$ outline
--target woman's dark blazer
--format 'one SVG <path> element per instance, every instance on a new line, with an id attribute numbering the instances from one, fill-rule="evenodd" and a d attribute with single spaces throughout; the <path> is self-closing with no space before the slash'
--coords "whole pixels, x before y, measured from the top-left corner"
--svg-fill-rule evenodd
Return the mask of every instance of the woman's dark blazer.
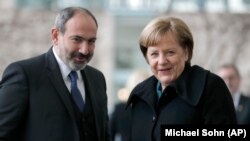
<path id="1" fill-rule="evenodd" d="M 224 82 L 220 77 L 198 66 L 191 66 L 190 64 L 186 64 L 184 71 L 174 83 L 166 87 L 159 100 L 157 100 L 156 87 L 158 80 L 153 76 L 147 79 L 136 86 L 131 93 L 131 94 L 127 103 L 127 108 L 131 113 L 131 135 L 130 137 L 132 141 L 152 141 L 150 140 L 160 141 L 160 129 L 161 125 L 178 124 L 236 124 L 236 116 L 231 95 Z"/>
<path id="2" fill-rule="evenodd" d="M 79 135 L 74 112 L 71 102 L 70 95 L 60 72 L 58 64 L 51 49 L 46 53 L 34 58 L 14 63 L 8 66 L 3 75 L 3 77 L 0 83 L 0 141 L 68 141 L 79 141 Z M 97 132 L 96 135 L 99 141 L 106 141 L 107 137 L 108 127 L 106 84 L 103 74 L 99 71 L 87 65 L 86 68 L 80 72 L 87 79 L 84 80 L 86 89 L 88 89 L 93 109 L 94 117 Z"/>

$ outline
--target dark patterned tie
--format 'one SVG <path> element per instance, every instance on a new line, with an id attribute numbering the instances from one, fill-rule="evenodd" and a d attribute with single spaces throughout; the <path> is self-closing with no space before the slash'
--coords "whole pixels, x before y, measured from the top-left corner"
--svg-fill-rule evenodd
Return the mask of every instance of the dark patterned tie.
<path id="1" fill-rule="evenodd" d="M 71 83 L 71 94 L 74 101 L 77 106 L 82 113 L 84 106 L 84 102 L 80 92 L 77 86 L 77 77 L 78 79 L 77 72 L 75 71 L 71 71 L 71 74 L 70 72 L 69 76 Z"/>

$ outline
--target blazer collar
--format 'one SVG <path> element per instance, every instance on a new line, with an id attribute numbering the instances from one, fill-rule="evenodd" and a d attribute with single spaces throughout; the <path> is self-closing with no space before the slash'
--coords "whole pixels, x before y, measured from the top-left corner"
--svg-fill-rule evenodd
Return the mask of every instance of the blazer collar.
<path id="1" fill-rule="evenodd" d="M 179 96 L 190 104 L 194 106 L 197 105 L 202 95 L 203 91 L 204 91 L 208 73 L 210 72 L 202 68 L 196 65 L 195 65 L 191 67 L 190 64 L 186 64 L 183 72 L 179 78 L 173 83 L 174 88 L 175 88 L 177 93 Z"/>
<path id="2" fill-rule="evenodd" d="M 99 95 L 104 92 L 96 88 L 97 83 L 96 82 L 97 80 L 92 78 L 96 78 L 97 77 L 96 74 L 90 69 L 94 69 L 92 67 L 87 65 L 82 71 L 81 69 L 81 73 L 83 77 L 85 85 L 85 89 L 87 89 L 88 95 L 90 98 L 91 104 L 92 106 L 95 119 L 97 134 L 98 132 L 97 136 L 101 141 L 101 134 L 99 133 L 102 133 L 102 128 L 101 128 L 97 125 L 103 125 L 102 112 L 103 114 L 103 108 L 99 108 L 103 106 L 102 103 L 103 101 L 107 101 L 105 100 L 107 99 L 101 99 L 104 98 Z M 102 102 L 98 102 L 101 101 L 102 101 Z"/>
<path id="3" fill-rule="evenodd" d="M 158 80 L 153 76 L 150 77 L 139 84 L 137 85 L 135 89 L 133 89 L 127 101 L 126 109 L 129 105 L 132 106 L 137 103 L 138 100 L 141 99 L 142 99 L 148 103 L 148 104 L 153 106 L 155 102 L 156 98 L 156 88 L 157 82 Z"/>
<path id="4" fill-rule="evenodd" d="M 239 102 L 236 108 L 237 113 L 238 112 L 241 112 L 245 110 L 247 108 L 248 108 L 249 103 L 248 105 L 249 101 L 250 103 L 250 98 L 246 96 L 241 92 L 240 95 Z"/>
<path id="5" fill-rule="evenodd" d="M 164 94 L 169 87 L 173 87 L 175 90 L 177 95 L 185 101 L 190 104 L 194 106 L 197 105 L 200 99 L 205 88 L 206 80 L 209 71 L 205 70 L 202 68 L 196 65 L 191 67 L 191 65 L 190 64 L 186 64 L 184 70 L 178 79 L 168 86 L 167 86 L 163 92 Z M 153 76 L 143 82 L 133 91 L 132 91 L 131 95 L 128 100 L 127 105 L 127 106 L 131 104 L 136 102 L 139 98 L 147 99 L 148 96 L 146 94 L 150 91 L 154 90 L 156 91 L 156 85 L 158 80 Z M 151 93 L 152 94 L 156 94 L 156 92 L 155 92 Z"/>

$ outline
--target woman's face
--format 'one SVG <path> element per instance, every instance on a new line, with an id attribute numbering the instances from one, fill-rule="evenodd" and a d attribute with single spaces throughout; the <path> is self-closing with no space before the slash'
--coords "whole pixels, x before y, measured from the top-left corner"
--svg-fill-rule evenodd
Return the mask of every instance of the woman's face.
<path id="1" fill-rule="evenodd" d="M 153 46 L 149 46 L 147 52 L 146 57 L 148 62 L 155 77 L 161 82 L 162 90 L 168 85 L 177 79 L 183 71 L 185 66 L 185 63 L 188 59 L 188 52 L 181 47 L 176 40 L 174 35 L 170 33 L 167 33 L 160 41 L 157 45 Z"/>

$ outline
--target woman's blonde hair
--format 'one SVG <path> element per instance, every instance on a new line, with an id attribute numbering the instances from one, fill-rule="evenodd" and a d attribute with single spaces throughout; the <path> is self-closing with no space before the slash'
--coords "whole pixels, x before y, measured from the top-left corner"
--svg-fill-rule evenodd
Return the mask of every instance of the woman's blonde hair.
<path id="1" fill-rule="evenodd" d="M 139 39 L 140 48 L 145 58 L 146 58 L 146 55 L 148 46 L 153 46 L 158 44 L 162 38 L 162 37 L 166 37 L 164 36 L 169 33 L 174 35 L 176 38 L 176 40 L 183 49 L 188 51 L 188 59 L 187 61 L 189 64 L 192 58 L 193 50 L 193 39 L 192 34 L 188 26 L 180 19 L 173 17 L 158 17 L 153 20 L 147 25 L 146 26 L 141 33 Z"/>

